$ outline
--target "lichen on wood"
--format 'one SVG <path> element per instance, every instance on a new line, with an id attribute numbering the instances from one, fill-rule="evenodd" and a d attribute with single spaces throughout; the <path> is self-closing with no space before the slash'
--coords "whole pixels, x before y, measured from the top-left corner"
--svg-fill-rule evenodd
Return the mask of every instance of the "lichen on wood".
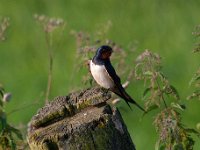
<path id="1" fill-rule="evenodd" d="M 105 90 L 100 88 L 93 88 L 78 92 L 72 93 L 67 96 L 60 96 L 56 98 L 51 102 L 39 110 L 37 114 L 33 117 L 29 124 L 28 135 L 28 139 L 29 145 L 32 150 L 38 149 L 39 150 L 59 150 L 57 149 L 66 150 L 105 150 L 134 150 L 135 148 L 125 125 L 118 110 L 117 109 L 113 109 L 108 105 L 105 102 L 111 98 L 110 92 L 105 92 Z"/>

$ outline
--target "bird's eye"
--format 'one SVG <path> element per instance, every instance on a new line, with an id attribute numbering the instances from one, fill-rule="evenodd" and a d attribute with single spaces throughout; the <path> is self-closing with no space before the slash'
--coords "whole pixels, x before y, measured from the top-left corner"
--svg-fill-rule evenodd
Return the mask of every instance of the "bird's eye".
<path id="1" fill-rule="evenodd" d="M 101 56 L 102 59 L 107 59 L 111 56 L 111 52 L 109 51 L 104 51 Z"/>

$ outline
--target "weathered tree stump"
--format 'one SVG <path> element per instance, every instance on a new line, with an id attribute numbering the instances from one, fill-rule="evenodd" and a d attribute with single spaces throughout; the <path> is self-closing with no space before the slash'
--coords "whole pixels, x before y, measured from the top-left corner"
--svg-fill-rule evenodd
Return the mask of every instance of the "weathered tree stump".
<path id="1" fill-rule="evenodd" d="M 100 88 L 93 88 L 73 93 L 66 96 L 60 96 L 56 98 L 48 104 L 39 110 L 37 114 L 33 117 L 29 124 L 28 131 L 28 141 L 29 145 L 32 150 L 98 150 L 136 150 L 130 136 L 124 123 L 120 113 L 116 108 L 112 110 L 110 106 L 106 104 L 106 101 L 110 99 L 111 95 Z"/>

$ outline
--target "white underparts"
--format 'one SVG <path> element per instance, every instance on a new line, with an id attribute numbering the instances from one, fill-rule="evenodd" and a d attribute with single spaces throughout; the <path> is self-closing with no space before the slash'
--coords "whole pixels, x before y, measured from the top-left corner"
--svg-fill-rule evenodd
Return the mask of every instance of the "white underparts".
<path id="1" fill-rule="evenodd" d="M 92 62 L 92 59 L 90 62 L 90 70 L 93 77 L 98 84 L 103 87 L 107 89 L 114 87 L 114 82 L 106 70 L 105 66 L 103 65 L 97 65 Z"/>

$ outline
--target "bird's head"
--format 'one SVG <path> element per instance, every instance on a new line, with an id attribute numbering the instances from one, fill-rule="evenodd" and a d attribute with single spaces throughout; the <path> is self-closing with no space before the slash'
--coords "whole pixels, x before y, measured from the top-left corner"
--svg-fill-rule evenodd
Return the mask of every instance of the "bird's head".
<path id="1" fill-rule="evenodd" d="M 111 47 L 106 45 L 102 45 L 104 46 L 99 47 L 97 50 L 96 54 L 99 58 L 104 60 L 109 59 L 109 58 L 111 55 L 113 51 Z"/>

